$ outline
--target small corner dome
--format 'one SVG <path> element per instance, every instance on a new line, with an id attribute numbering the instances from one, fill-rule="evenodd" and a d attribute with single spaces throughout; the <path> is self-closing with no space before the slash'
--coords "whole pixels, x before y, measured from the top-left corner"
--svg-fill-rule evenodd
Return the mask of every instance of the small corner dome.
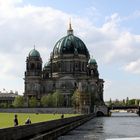
<path id="1" fill-rule="evenodd" d="M 48 67 L 50 66 L 50 62 L 46 62 L 44 65 L 44 69 L 46 67 Z"/>
<path id="2" fill-rule="evenodd" d="M 91 64 L 97 64 L 96 60 L 92 58 L 91 58 L 88 63 Z"/>
<path id="3" fill-rule="evenodd" d="M 44 69 L 43 67 L 44 70 L 50 68 L 50 62 L 46 62 L 44 65 Z"/>
<path id="4" fill-rule="evenodd" d="M 35 49 L 31 50 L 29 53 L 29 57 L 40 57 L 40 53 Z"/>

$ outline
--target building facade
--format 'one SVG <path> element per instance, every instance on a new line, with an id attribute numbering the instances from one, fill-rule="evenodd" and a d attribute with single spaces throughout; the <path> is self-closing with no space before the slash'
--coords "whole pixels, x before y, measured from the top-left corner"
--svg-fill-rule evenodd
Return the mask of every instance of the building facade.
<path id="1" fill-rule="evenodd" d="M 15 99 L 18 95 L 18 94 L 16 91 L 15 93 L 11 91 L 12 92 L 1 92 L 0 90 L 0 107 L 5 107 L 3 106 L 8 107 L 10 107 L 14 101 Z"/>
<path id="2" fill-rule="evenodd" d="M 49 61 L 45 63 L 43 67 L 42 66 L 42 59 L 39 52 L 34 48 L 34 49 L 30 51 L 28 56 L 27 57 L 26 61 L 25 82 L 25 90 L 24 95 L 27 101 L 32 97 L 37 97 L 35 98 L 39 101 L 40 100 L 42 96 L 55 92 L 57 90 L 62 94 L 63 94 L 65 101 L 64 106 L 66 106 L 67 107 L 71 105 L 70 101 L 71 99 L 71 95 L 77 90 L 79 94 L 80 93 L 78 97 L 80 99 L 79 106 L 81 108 L 86 106 L 90 107 L 94 104 L 98 105 L 102 105 L 104 104 L 103 97 L 103 83 L 104 83 L 103 79 L 99 79 L 98 67 L 97 63 L 95 59 L 91 58 L 88 50 L 86 46 L 82 40 L 74 35 L 73 30 L 70 22 L 69 27 L 67 31 L 67 35 L 59 40 L 55 45 L 53 49 L 53 51 L 50 55 L 50 57 Z"/>

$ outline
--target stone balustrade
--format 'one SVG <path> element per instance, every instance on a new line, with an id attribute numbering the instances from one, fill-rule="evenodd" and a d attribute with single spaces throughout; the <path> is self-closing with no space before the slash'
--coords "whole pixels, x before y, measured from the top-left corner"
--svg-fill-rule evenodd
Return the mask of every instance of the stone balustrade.
<path id="1" fill-rule="evenodd" d="M 61 114 L 73 114 L 74 113 L 74 109 L 72 108 L 7 108 L 3 109 L 5 108 L 0 108 L 0 112 L 4 112 L 7 113 L 5 112 L 10 113 L 52 113 L 50 114 L 54 113 L 58 114 L 56 113 Z"/>

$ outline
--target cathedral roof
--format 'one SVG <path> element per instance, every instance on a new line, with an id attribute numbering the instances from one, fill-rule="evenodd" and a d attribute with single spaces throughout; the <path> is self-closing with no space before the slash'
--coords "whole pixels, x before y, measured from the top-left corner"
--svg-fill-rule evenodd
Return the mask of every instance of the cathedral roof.
<path id="1" fill-rule="evenodd" d="M 71 24 L 70 23 L 69 28 L 67 32 L 67 36 L 64 37 L 59 40 L 55 45 L 53 50 L 53 54 L 54 56 L 56 55 L 71 54 L 79 54 L 86 55 L 87 58 L 89 58 L 89 53 L 87 48 L 86 47 L 86 46 L 83 41 L 79 38 L 75 36 L 74 37 L 72 26 L 71 28 Z"/>
<path id="2" fill-rule="evenodd" d="M 29 56 L 32 57 L 40 57 L 40 54 L 35 48 L 29 52 Z"/>

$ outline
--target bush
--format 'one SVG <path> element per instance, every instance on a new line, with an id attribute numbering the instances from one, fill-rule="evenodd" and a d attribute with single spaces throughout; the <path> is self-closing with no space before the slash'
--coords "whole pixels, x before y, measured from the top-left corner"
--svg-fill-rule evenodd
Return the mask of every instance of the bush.
<path id="1" fill-rule="evenodd" d="M 35 97 L 31 97 L 29 100 L 29 107 L 37 107 L 37 101 Z"/>
<path id="2" fill-rule="evenodd" d="M 43 96 L 41 99 L 41 105 L 44 107 L 53 107 L 53 98 L 51 94 L 50 94 Z"/>
<path id="3" fill-rule="evenodd" d="M 23 96 L 17 96 L 14 101 L 13 104 L 14 107 L 23 107 L 24 105 L 24 100 Z"/>

